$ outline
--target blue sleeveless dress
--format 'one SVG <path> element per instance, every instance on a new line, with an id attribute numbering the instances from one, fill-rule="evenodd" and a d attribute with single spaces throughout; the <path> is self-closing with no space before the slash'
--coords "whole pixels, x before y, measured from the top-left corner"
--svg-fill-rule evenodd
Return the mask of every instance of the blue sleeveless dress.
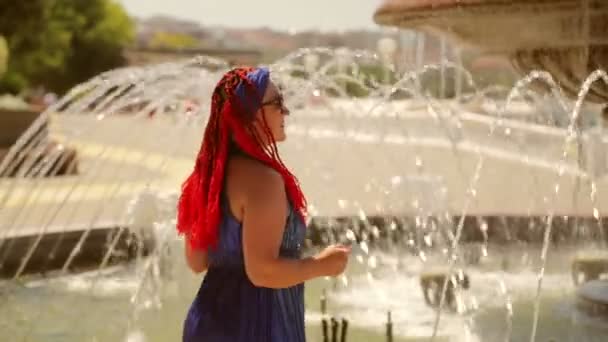
<path id="1" fill-rule="evenodd" d="M 282 289 L 258 288 L 246 276 L 242 246 L 242 226 L 231 213 L 226 198 L 222 195 L 222 219 L 219 231 L 219 240 L 217 248 L 208 252 L 209 267 L 199 290 L 190 308 L 184 324 L 183 342 L 305 342 L 304 313 L 304 284 Z M 289 212 L 280 249 L 280 256 L 286 258 L 300 258 L 305 236 L 305 225 L 289 204 Z"/>

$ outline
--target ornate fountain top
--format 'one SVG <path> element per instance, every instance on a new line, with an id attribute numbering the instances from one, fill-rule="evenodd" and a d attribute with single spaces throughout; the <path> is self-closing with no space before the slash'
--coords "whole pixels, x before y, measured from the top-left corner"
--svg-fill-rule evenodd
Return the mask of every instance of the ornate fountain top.
<path id="1" fill-rule="evenodd" d="M 496 52 L 507 52 L 520 49 L 569 47 L 576 46 L 608 44 L 608 1 L 596 0 L 387 0 L 378 9 L 374 15 L 374 20 L 381 25 L 438 30 L 458 38 L 462 41 Z"/>
<path id="2" fill-rule="evenodd" d="M 387 0 L 375 11 L 374 20 L 380 25 L 419 29 L 444 34 L 464 44 L 473 45 L 491 53 L 498 53 L 508 56 L 514 65 L 524 73 L 540 69 L 550 72 L 567 93 L 573 96 L 577 94 L 585 78 L 592 72 L 598 69 L 608 69 L 608 1 L 604 0 Z M 608 85 L 595 83 L 587 99 L 604 104 L 608 101 Z"/>

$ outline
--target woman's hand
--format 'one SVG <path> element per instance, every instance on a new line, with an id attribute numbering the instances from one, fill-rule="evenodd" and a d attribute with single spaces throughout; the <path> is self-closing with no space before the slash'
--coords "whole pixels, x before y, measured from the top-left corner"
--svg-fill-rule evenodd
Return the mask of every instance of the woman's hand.
<path id="1" fill-rule="evenodd" d="M 320 264 L 322 275 L 327 276 L 336 276 L 344 272 L 347 265 L 351 249 L 349 247 L 338 245 L 333 245 L 327 247 L 313 258 Z"/>

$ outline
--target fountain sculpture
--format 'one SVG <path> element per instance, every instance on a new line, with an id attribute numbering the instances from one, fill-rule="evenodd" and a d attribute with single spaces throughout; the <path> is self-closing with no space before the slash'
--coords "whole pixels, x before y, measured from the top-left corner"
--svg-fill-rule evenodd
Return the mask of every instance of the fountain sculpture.
<path id="1" fill-rule="evenodd" d="M 480 48 L 487 52 L 504 55 L 510 59 L 516 68 L 525 74 L 533 70 L 543 70 L 549 72 L 561 86 L 563 91 L 571 96 L 578 96 L 582 84 L 593 71 L 608 68 L 608 2 L 601 0 L 555 0 L 547 1 L 525 0 L 387 0 L 375 13 L 374 18 L 377 23 L 383 25 L 428 30 L 452 37 L 459 42 Z M 605 104 L 608 100 L 608 85 L 598 82 L 593 84 L 587 95 L 587 100 Z"/>
<path id="2" fill-rule="evenodd" d="M 524 75 L 537 70 L 547 71 L 566 95 L 579 101 L 587 100 L 604 106 L 604 119 L 608 119 L 608 78 L 605 71 L 608 67 L 608 2 L 599 0 L 553 0 L 549 1 L 511 0 L 490 1 L 486 0 L 387 0 L 377 10 L 374 16 L 375 21 L 381 25 L 423 30 L 452 38 L 457 44 L 472 46 L 487 53 L 502 55 L 508 58 L 516 69 Z M 606 275 L 608 264 L 606 257 L 591 256 L 575 258 L 572 263 L 572 275 L 574 283 L 581 286 L 577 293 L 577 305 L 581 310 L 595 314 L 608 312 L 608 282 L 596 280 Z M 581 129 L 574 113 L 572 121 L 577 131 Z M 536 84 L 547 90 L 547 83 Z M 605 150 L 601 150 L 595 156 L 605 154 Z"/>

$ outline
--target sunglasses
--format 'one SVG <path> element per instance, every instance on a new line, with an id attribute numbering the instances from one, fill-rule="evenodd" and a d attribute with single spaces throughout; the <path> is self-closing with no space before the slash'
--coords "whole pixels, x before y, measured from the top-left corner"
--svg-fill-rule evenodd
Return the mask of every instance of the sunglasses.
<path id="1" fill-rule="evenodd" d="M 275 106 L 281 109 L 282 110 L 286 110 L 283 94 L 282 96 L 281 94 L 270 100 L 264 102 L 263 101 L 261 105 L 264 106 Z"/>

